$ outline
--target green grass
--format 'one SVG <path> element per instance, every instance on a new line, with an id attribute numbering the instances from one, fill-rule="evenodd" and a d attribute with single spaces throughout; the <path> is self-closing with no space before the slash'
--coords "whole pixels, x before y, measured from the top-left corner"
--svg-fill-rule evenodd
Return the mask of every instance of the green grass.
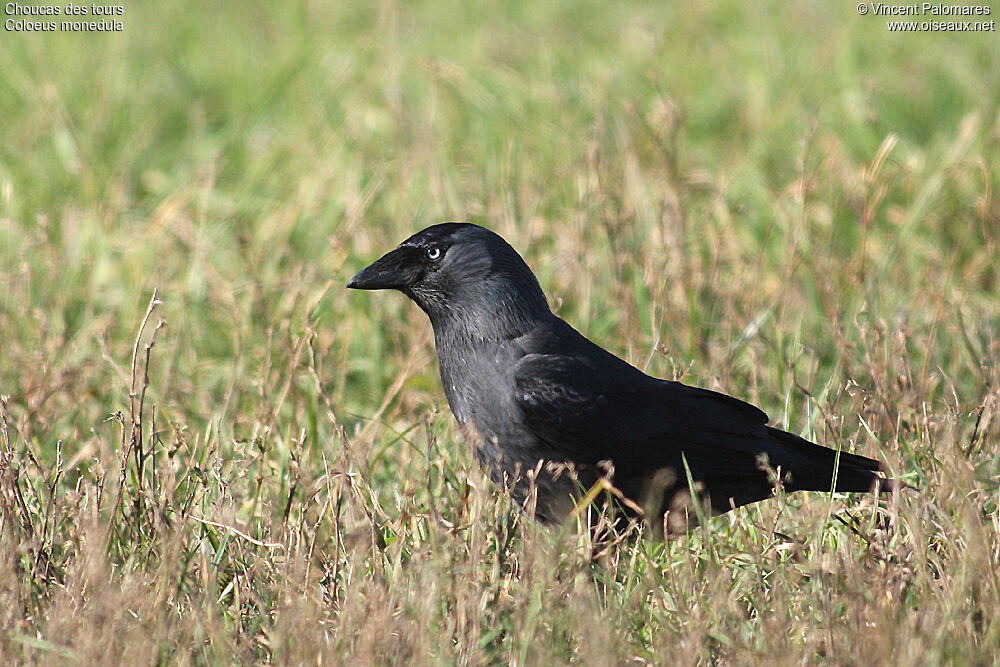
<path id="1" fill-rule="evenodd" d="M 883 20 L 839 3 L 693 3 L 560 3 L 129 3 L 123 34 L 4 34 L 0 46 L 0 513 L 0 662 L 35 664 L 432 663 L 989 664 L 1000 651 L 1000 554 L 998 426 L 1000 331 L 1000 56 L 995 33 L 889 34 Z M 779 425 L 826 444 L 880 458 L 918 490 L 883 498 L 798 493 L 717 517 L 685 537 L 597 546 L 569 526 L 552 531 L 525 521 L 478 471 L 440 391 L 429 324 L 400 294 L 355 294 L 342 289 L 352 273 L 418 229 L 441 220 L 470 220 L 494 228 L 523 253 L 562 316 L 596 341 L 653 374 L 726 391 L 762 406 Z"/>

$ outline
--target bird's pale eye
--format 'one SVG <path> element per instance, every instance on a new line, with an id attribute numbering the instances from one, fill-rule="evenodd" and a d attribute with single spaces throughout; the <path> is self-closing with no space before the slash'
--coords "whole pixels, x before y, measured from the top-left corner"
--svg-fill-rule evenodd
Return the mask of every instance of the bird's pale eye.
<path id="1" fill-rule="evenodd" d="M 431 246 L 426 250 L 426 254 L 427 258 L 433 261 L 438 260 L 441 256 L 442 252 L 440 247 L 436 246 Z"/>

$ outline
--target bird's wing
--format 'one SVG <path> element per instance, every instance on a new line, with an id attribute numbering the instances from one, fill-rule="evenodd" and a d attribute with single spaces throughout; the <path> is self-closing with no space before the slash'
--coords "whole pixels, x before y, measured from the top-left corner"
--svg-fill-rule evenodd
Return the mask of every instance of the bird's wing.
<path id="1" fill-rule="evenodd" d="M 637 473 L 662 467 L 682 468 L 685 460 L 695 478 L 737 476 L 758 473 L 756 458 L 774 444 L 766 433 L 767 415 L 755 407 L 724 394 L 652 378 L 615 358 L 613 363 L 592 355 L 528 354 L 515 368 L 516 399 L 526 426 L 552 449 L 572 460 L 591 463 L 613 459 L 617 469 Z"/>

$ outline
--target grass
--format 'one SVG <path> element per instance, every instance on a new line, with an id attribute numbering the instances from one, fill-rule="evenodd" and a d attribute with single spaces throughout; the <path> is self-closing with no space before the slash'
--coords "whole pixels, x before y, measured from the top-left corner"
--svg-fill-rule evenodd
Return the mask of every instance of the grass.
<path id="1" fill-rule="evenodd" d="M 665 7 L 660 3 L 260 3 L 131 3 L 118 35 L 6 33 L 0 48 L 0 544 L 0 662 L 28 664 L 434 663 L 990 664 L 1000 650 L 998 375 L 1000 312 L 1000 94 L 995 33 L 890 34 L 882 20 L 845 7 L 765 1 Z M 348 294 L 342 286 L 353 272 L 419 228 L 452 218 L 495 228 L 523 252 L 559 313 L 590 337 L 651 373 L 733 393 L 763 407 L 777 424 L 821 442 L 879 458 L 918 489 L 889 498 L 795 494 L 717 517 L 685 537 L 595 545 L 571 526 L 552 531 L 525 521 L 478 471 L 443 399 L 426 318 L 399 294 Z"/>

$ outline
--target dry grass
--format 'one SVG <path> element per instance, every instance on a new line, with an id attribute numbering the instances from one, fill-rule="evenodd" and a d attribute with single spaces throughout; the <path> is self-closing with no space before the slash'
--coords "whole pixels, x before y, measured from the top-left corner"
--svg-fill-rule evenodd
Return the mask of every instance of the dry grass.
<path id="1" fill-rule="evenodd" d="M 0 53 L 0 339 L 0 662 L 7 664 L 426 663 L 991 664 L 1000 650 L 1000 462 L 998 458 L 1000 234 L 1000 95 L 992 79 L 1000 64 L 993 34 L 889 35 L 878 21 L 845 8 L 723 2 L 712 9 L 588 3 L 506 3 L 474 11 L 461 3 L 248 3 L 208 10 L 195 3 L 129 5 L 122 36 L 6 34 Z M 560 313 L 589 336 L 653 374 L 727 391 L 761 405 L 782 427 L 883 460 L 918 490 L 884 498 L 798 494 L 739 510 L 674 540 L 595 545 L 571 526 L 554 532 L 525 521 L 476 469 L 445 405 L 424 315 L 398 294 L 352 295 L 341 288 L 353 271 L 418 228 L 444 219 L 471 219 L 499 231 L 524 253 Z"/>

